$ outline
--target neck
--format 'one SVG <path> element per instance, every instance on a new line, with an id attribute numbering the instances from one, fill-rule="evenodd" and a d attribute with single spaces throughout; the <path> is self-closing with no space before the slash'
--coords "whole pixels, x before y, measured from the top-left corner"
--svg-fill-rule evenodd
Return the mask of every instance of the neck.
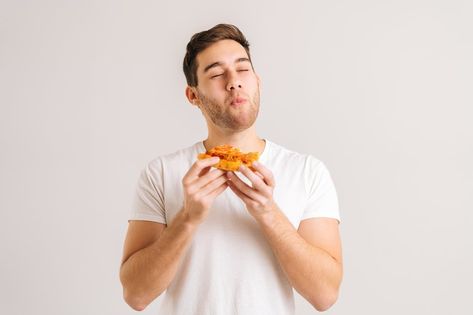
<path id="1" fill-rule="evenodd" d="M 239 148 L 243 152 L 257 152 L 262 153 L 264 149 L 266 144 L 264 140 L 257 136 L 254 126 L 242 131 L 235 132 L 215 131 L 209 132 L 208 138 L 203 141 L 206 151 L 216 146 L 226 144 Z"/>

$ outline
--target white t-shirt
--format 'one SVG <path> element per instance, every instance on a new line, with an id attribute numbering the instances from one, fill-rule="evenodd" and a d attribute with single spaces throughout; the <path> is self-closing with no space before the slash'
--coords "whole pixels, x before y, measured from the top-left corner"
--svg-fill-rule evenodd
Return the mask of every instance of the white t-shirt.
<path id="1" fill-rule="evenodd" d="M 216 198 L 205 221 L 199 226 L 173 280 L 160 300 L 160 315 L 254 315 L 285 315 L 294 314 L 294 301 L 293 290 L 257 223 L 246 209 L 245 204 L 228 188 Z M 330 175 L 325 165 L 313 156 L 301 154 L 287 149 L 266 139 L 266 145 L 258 161 L 272 171 L 275 181 L 273 198 L 296 230 L 302 220 L 315 217 L 324 217 L 335 218 L 340 222 L 337 194 Z M 182 178 L 197 159 L 197 154 L 206 151 L 202 140 L 189 147 L 176 152 L 158 157 L 148 163 L 140 175 L 132 208 L 130 220 L 144 220 L 169 224 L 183 205 Z M 243 175 L 236 173 L 244 180 L 249 183 Z"/>

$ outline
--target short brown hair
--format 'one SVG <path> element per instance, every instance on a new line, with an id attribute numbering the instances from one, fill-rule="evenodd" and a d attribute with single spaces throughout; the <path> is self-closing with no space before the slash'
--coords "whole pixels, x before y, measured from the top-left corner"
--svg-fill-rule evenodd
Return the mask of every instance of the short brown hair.
<path id="1" fill-rule="evenodd" d="M 194 34 L 187 45 L 186 52 L 183 63 L 183 69 L 188 85 L 194 87 L 198 85 L 197 72 L 198 65 L 196 59 L 197 55 L 211 45 L 221 40 L 229 39 L 237 42 L 243 46 L 247 54 L 250 61 L 251 62 L 249 47 L 249 43 L 241 31 L 236 26 L 229 24 L 218 24 L 210 29 Z"/>

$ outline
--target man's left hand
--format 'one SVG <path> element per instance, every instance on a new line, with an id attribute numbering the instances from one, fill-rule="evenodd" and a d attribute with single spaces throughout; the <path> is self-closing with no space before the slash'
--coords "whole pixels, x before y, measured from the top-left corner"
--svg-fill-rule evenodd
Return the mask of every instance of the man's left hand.
<path id="1" fill-rule="evenodd" d="M 251 215 L 255 218 L 274 211 L 277 207 L 273 198 L 273 192 L 275 185 L 274 177 L 271 171 L 260 163 L 254 162 L 251 166 L 256 170 L 254 171 L 243 165 L 238 169 L 244 176 L 248 178 L 252 185 L 252 186 L 245 183 L 232 172 L 227 172 L 228 182 L 230 188 L 245 204 Z"/>

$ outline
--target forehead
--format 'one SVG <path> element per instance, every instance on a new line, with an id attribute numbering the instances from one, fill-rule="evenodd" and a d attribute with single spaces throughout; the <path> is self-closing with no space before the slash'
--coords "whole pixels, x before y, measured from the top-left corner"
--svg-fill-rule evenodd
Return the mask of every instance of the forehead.
<path id="1" fill-rule="evenodd" d="M 236 62 L 239 58 L 249 58 L 244 47 L 237 42 L 233 40 L 222 40 L 213 44 L 202 51 L 197 55 L 196 59 L 198 67 L 197 70 L 198 73 L 203 73 L 205 68 L 209 65 L 218 62 L 224 64 L 232 64 Z"/>

